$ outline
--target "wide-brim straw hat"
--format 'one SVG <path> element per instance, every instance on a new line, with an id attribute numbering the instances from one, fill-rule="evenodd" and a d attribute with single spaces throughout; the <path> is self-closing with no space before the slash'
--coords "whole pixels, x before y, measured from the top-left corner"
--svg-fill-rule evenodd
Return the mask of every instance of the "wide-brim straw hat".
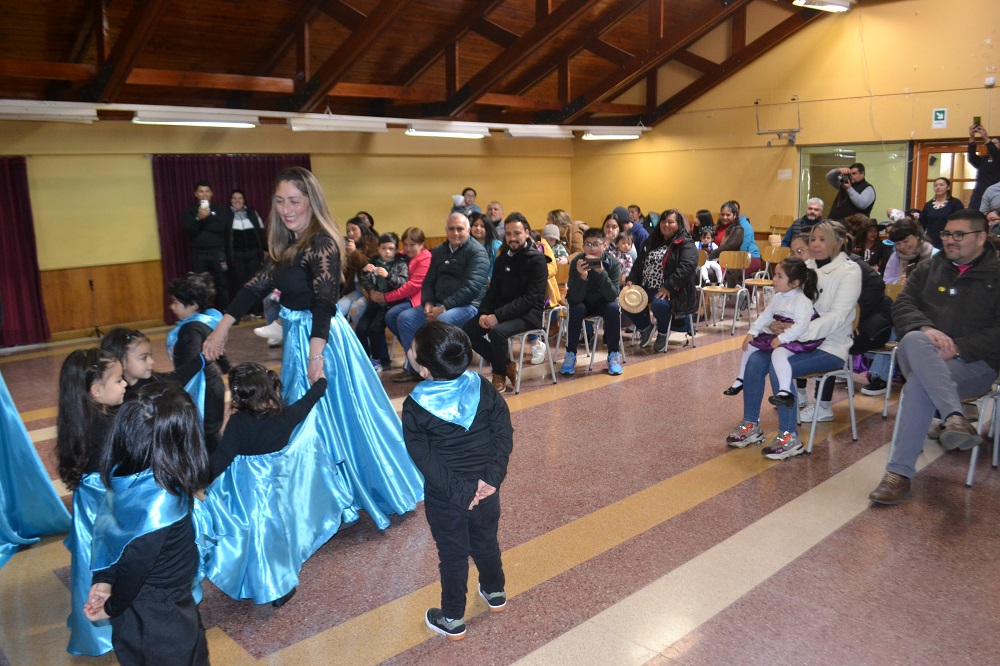
<path id="1" fill-rule="evenodd" d="M 630 313 L 638 313 L 646 309 L 648 302 L 648 294 L 641 286 L 633 285 L 622 289 L 619 295 L 618 301 L 622 309 Z"/>

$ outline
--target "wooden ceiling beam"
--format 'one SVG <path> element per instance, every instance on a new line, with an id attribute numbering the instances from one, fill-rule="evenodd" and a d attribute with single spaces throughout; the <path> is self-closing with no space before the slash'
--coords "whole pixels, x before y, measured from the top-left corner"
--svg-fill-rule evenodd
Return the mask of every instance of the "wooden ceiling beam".
<path id="1" fill-rule="evenodd" d="M 457 17 L 453 23 L 442 30 L 434 39 L 403 67 L 395 79 L 401 81 L 403 85 L 412 85 L 433 65 L 451 43 L 460 41 L 472 28 L 473 24 L 492 13 L 498 6 L 502 5 L 505 0 L 481 0 L 472 5 L 469 9 Z"/>
<path id="2" fill-rule="evenodd" d="M 476 74 L 444 105 L 439 109 L 431 111 L 431 115 L 441 115 L 451 117 L 457 117 L 474 105 L 477 99 L 498 85 L 518 66 L 544 46 L 557 34 L 563 30 L 596 4 L 599 0 L 564 0 L 554 11 L 538 22 L 518 39 L 517 43 L 508 48 Z"/>
<path id="3" fill-rule="evenodd" d="M 84 91 L 83 97 L 88 101 L 114 102 L 125 83 L 141 50 L 149 39 L 158 20 L 169 3 L 169 0 L 146 0 L 148 1 L 135 3 L 126 19 L 106 63 L 101 67 L 96 81 Z"/>
<path id="4" fill-rule="evenodd" d="M 651 126 L 665 119 L 713 88 L 763 55 L 773 48 L 793 35 L 826 13 L 813 10 L 796 8 L 797 12 L 776 25 L 752 42 L 717 66 L 714 72 L 704 75 L 659 105 L 651 112 L 634 120 Z"/>
<path id="5" fill-rule="evenodd" d="M 76 82 L 80 83 L 92 81 L 98 69 L 94 66 L 76 63 L 37 61 L 10 59 L 0 59 L 0 77 L 35 79 L 45 79 Z"/>
<path id="6" fill-rule="evenodd" d="M 536 65 L 515 77 L 507 87 L 510 92 L 522 94 L 539 83 L 555 71 L 561 62 L 567 61 L 584 49 L 590 44 L 635 10 L 644 0 L 627 0 L 623 2 L 614 4 L 594 19 L 590 26 L 583 32 L 578 40 L 574 40 L 558 51 L 543 59 Z"/>
<path id="7" fill-rule="evenodd" d="M 130 73 L 126 83 L 130 85 L 164 87 L 199 88 L 217 90 L 231 90 L 253 93 L 294 94 L 294 80 L 289 78 L 194 72 L 178 70 L 165 70 L 142 68 L 135 68 Z"/>
<path id="8" fill-rule="evenodd" d="M 472 25 L 472 30 L 483 37 L 506 49 L 511 47 L 519 40 L 519 35 L 483 17 Z"/>
<path id="9" fill-rule="evenodd" d="M 650 0 L 648 6 L 648 19 L 649 37 L 651 41 L 657 41 L 663 38 L 665 34 L 665 0 Z"/>
<path id="10" fill-rule="evenodd" d="M 674 54 L 673 60 L 699 71 L 703 73 L 712 73 L 719 65 L 719 63 L 714 62 L 686 50 L 682 50 Z"/>
<path id="11" fill-rule="evenodd" d="M 731 24 L 731 54 L 735 54 L 743 50 L 746 45 L 747 21 L 746 6 L 741 6 L 738 11 L 733 14 Z"/>
<path id="12" fill-rule="evenodd" d="M 322 4 L 321 0 L 311 0 L 302 9 L 291 26 L 281 31 L 285 35 L 280 43 L 266 50 L 271 56 L 265 65 L 258 70 L 262 76 L 270 76 L 292 48 L 296 48 L 300 25 L 311 23 L 320 12 Z"/>
<path id="13" fill-rule="evenodd" d="M 536 22 L 540 21 L 551 13 L 551 0 L 535 0 L 535 10 Z"/>
<path id="14" fill-rule="evenodd" d="M 364 21 L 334 52 L 309 80 L 301 94 L 295 95 L 292 105 L 300 111 L 310 111 L 323 101 L 329 92 L 340 79 L 382 34 L 385 29 L 409 4 L 405 0 L 381 0 Z"/>
<path id="15" fill-rule="evenodd" d="M 584 49 L 605 60 L 620 67 L 625 66 L 631 59 L 633 55 L 598 38 L 590 41 L 584 45 Z"/>
<path id="16" fill-rule="evenodd" d="M 352 31 L 359 29 L 364 22 L 366 18 L 364 14 L 341 0 L 323 0 L 320 4 L 320 11 L 336 21 L 348 29 Z"/>
<path id="17" fill-rule="evenodd" d="M 608 99 L 624 92 L 641 80 L 647 73 L 656 69 L 669 60 L 678 52 L 686 49 L 727 20 L 752 0 L 733 0 L 726 6 L 717 5 L 713 2 L 698 24 L 691 29 L 684 32 L 685 38 L 679 41 L 675 33 L 666 35 L 647 50 L 637 53 L 626 67 L 616 69 L 595 86 L 566 105 L 562 111 L 552 114 L 542 114 L 537 118 L 537 122 L 548 124 L 567 124 L 575 121 L 587 113 L 589 109 L 594 103 Z"/>

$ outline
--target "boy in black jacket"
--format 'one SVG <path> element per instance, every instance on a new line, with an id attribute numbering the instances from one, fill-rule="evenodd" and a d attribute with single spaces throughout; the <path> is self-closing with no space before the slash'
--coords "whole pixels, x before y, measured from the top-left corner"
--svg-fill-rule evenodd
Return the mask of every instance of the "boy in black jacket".
<path id="1" fill-rule="evenodd" d="M 402 415 L 404 438 L 408 452 L 425 479 L 425 513 L 439 553 L 442 591 L 441 608 L 429 608 L 424 619 L 429 628 L 455 641 L 463 638 L 466 632 L 464 620 L 468 572 L 468 558 L 471 554 L 479 572 L 479 593 L 493 612 L 503 611 L 506 603 L 505 581 L 497 535 L 500 512 L 499 487 L 505 477 L 514 435 L 507 405 L 490 383 L 467 369 L 471 360 L 471 342 L 461 328 L 439 321 L 426 323 L 417 331 L 407 355 L 411 365 L 425 380 L 416 386 L 404 403 Z"/>

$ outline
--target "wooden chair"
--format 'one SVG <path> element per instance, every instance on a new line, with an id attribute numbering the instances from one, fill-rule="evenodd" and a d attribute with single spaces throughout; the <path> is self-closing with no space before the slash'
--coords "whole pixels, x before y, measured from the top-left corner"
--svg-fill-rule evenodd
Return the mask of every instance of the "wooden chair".
<path id="1" fill-rule="evenodd" d="M 747 302 L 747 320 L 749 326 L 749 292 L 745 285 L 745 271 L 750 266 L 751 258 L 749 252 L 733 251 L 724 251 L 720 254 L 719 263 L 727 274 L 730 270 L 739 271 L 739 284 L 735 287 L 727 287 L 723 285 L 713 286 L 703 286 L 701 292 L 699 310 L 707 306 L 708 298 L 722 298 L 722 307 L 724 311 L 726 301 L 730 295 L 735 295 L 735 308 L 731 335 L 735 335 L 735 327 L 740 315 L 740 308 L 741 298 L 745 298 Z M 713 318 L 712 325 L 717 325 Z"/>
<path id="2" fill-rule="evenodd" d="M 754 301 L 758 316 L 760 316 L 762 299 L 761 297 L 767 289 L 773 287 L 772 271 L 771 266 L 777 264 L 790 255 L 790 248 L 779 246 L 766 245 L 760 248 L 762 266 L 762 270 L 757 272 L 754 277 L 745 281 L 745 285 L 756 289 Z"/>

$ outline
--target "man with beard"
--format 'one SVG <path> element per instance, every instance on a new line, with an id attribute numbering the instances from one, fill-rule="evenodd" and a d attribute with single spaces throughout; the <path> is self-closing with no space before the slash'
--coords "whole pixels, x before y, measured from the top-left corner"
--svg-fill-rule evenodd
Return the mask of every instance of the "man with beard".
<path id="1" fill-rule="evenodd" d="M 801 233 L 806 233 L 810 232 L 813 226 L 822 220 L 822 212 L 825 204 L 821 198 L 813 197 L 808 200 L 806 204 L 806 214 L 793 222 L 786 232 L 781 244 L 784 247 L 790 247 L 791 239 Z"/>
<path id="2" fill-rule="evenodd" d="M 876 198 L 875 189 L 865 179 L 865 166 L 860 163 L 853 163 L 847 168 L 835 168 L 826 174 L 826 179 L 831 186 L 839 190 L 828 218 L 843 222 L 846 217 L 858 213 L 862 213 L 869 217 Z"/>
<path id="3" fill-rule="evenodd" d="M 509 357 L 508 341 L 510 337 L 531 329 L 541 329 L 543 308 L 546 295 L 548 276 L 545 255 L 537 250 L 529 235 L 530 227 L 523 214 L 512 212 L 504 221 L 506 247 L 497 256 L 492 278 L 476 315 L 466 322 L 463 328 L 471 340 L 473 349 L 492 365 L 492 384 L 502 394 L 506 389 L 506 379 L 510 379 L 512 386 L 517 385 L 517 366 Z"/>

